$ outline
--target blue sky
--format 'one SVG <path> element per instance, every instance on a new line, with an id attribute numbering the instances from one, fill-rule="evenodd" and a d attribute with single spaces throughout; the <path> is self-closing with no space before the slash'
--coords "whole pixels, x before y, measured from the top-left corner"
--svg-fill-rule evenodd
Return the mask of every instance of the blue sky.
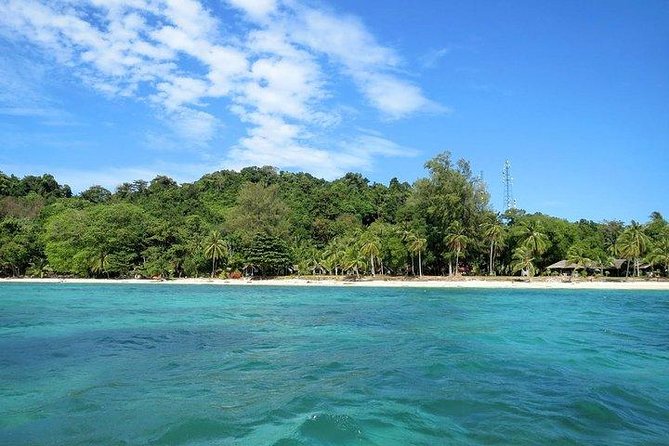
<path id="1" fill-rule="evenodd" d="M 645 220 L 655 209 L 669 217 L 669 25 L 669 1 L 407 1 L 195 0 L 0 0 L 0 171 L 21 175 L 48 172 L 79 190 L 98 183 L 112 189 L 122 182 L 166 173 L 182 183 L 218 169 L 270 164 L 286 170 L 302 170 L 331 179 L 351 170 L 361 172 L 371 180 L 385 182 L 394 176 L 410 182 L 425 174 L 423 162 L 445 149 L 468 160 L 487 182 L 495 208 L 502 207 L 501 171 L 505 158 L 511 161 L 518 207 L 567 218 Z"/>

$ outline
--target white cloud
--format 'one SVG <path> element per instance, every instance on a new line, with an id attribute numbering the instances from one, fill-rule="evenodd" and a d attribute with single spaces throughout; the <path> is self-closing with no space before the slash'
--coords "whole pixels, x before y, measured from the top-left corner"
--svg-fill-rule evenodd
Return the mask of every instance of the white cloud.
<path id="1" fill-rule="evenodd" d="M 183 107 L 173 112 L 166 117 L 170 121 L 177 135 L 197 147 L 199 145 L 203 146 L 213 139 L 221 125 L 216 117 L 203 111 Z"/>
<path id="2" fill-rule="evenodd" d="M 356 74 L 356 78 L 368 100 L 378 109 L 383 111 L 388 118 L 397 119 L 401 118 L 418 110 L 429 111 L 434 111 L 439 107 L 424 97 L 420 89 L 416 86 L 410 83 L 389 75 L 377 73 L 361 73 Z"/>
<path id="3" fill-rule="evenodd" d="M 227 0 L 231 5 L 243 11 L 254 19 L 259 19 L 264 17 L 275 10 L 277 6 L 277 0 Z"/>
<path id="4" fill-rule="evenodd" d="M 378 110 L 384 118 L 399 119 L 418 112 L 439 110 L 438 106 L 426 98 L 420 87 L 404 78 L 401 58 L 395 50 L 380 43 L 358 18 L 299 4 L 298 0 L 227 0 L 228 6 L 244 13 L 248 21 L 235 23 L 233 35 L 226 24 L 227 17 L 217 17 L 197 0 L 0 0 L 0 32 L 15 39 L 27 39 L 45 50 L 60 63 L 66 65 L 90 86 L 109 96 L 133 97 L 156 106 L 158 117 L 169 123 L 174 135 L 206 149 L 222 128 L 226 110 L 212 105 L 213 99 L 224 98 L 229 105 L 227 109 L 247 126 L 246 135 L 231 147 L 225 159 L 283 167 L 302 168 L 328 176 L 343 169 L 368 168 L 376 157 L 403 155 L 390 142 L 372 141 L 369 136 L 353 137 L 353 141 L 365 142 L 367 149 L 333 145 L 334 149 L 319 148 L 316 142 L 342 121 L 342 117 L 331 104 L 335 85 L 342 76 L 350 78 L 360 91 L 367 104 Z"/>
<path id="5" fill-rule="evenodd" d="M 345 67 L 371 105 L 378 109 L 388 118 L 397 119 L 419 111 L 436 111 L 439 107 L 424 97 L 420 88 L 400 78 L 394 73 L 401 64 L 401 59 L 392 49 L 380 45 L 359 20 L 353 17 L 343 17 L 313 9 L 301 8 L 298 15 L 301 25 L 292 30 L 292 37 L 297 41 L 325 54 Z"/>

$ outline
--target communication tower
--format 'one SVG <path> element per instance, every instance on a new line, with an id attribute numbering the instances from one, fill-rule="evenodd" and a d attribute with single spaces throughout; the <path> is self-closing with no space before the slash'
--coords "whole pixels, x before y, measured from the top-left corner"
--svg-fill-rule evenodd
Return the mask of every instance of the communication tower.
<path id="1" fill-rule="evenodd" d="M 511 164 L 509 160 L 506 160 L 502 171 L 502 180 L 504 187 L 504 210 L 516 209 L 516 202 L 513 196 L 512 185 L 513 187 L 513 178 L 511 175 Z"/>

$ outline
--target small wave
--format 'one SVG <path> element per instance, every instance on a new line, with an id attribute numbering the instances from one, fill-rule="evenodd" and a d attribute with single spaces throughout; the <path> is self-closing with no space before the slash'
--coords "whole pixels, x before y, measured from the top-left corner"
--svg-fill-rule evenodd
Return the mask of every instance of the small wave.
<path id="1" fill-rule="evenodd" d="M 304 436 L 313 440 L 325 443 L 335 443 L 333 444 L 347 443 L 356 440 L 360 440 L 364 438 L 361 428 L 354 419 L 346 415 L 337 415 L 325 413 L 313 415 L 303 422 L 299 429 L 300 433 Z"/>
<path id="2" fill-rule="evenodd" d="M 165 433 L 159 438 L 151 443 L 155 445 L 174 445 L 191 443 L 196 440 L 208 440 L 228 438 L 236 434 L 233 426 L 219 421 L 205 418 L 191 418 L 183 422 L 169 427 Z"/>

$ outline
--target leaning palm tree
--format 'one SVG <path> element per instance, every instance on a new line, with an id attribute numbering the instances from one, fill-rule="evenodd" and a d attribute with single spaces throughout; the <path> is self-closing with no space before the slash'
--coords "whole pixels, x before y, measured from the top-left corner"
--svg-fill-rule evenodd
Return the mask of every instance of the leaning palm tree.
<path id="1" fill-rule="evenodd" d="M 343 269 L 347 271 L 353 271 L 358 278 L 360 274 L 360 269 L 365 267 L 366 262 L 365 258 L 357 247 L 353 245 L 348 248 L 345 252 L 343 258 Z"/>
<path id="2" fill-rule="evenodd" d="M 583 248 L 579 246 L 575 245 L 570 247 L 567 253 L 567 262 L 576 265 L 576 268 L 574 268 L 574 274 L 578 268 L 587 268 L 593 265 L 594 261 L 588 258 Z"/>
<path id="3" fill-rule="evenodd" d="M 218 231 L 212 231 L 209 236 L 205 243 L 205 249 L 204 253 L 206 257 L 212 260 L 212 268 L 211 277 L 213 278 L 215 274 L 216 268 L 216 264 L 218 260 L 226 255 L 228 251 L 225 243 L 221 235 Z"/>
<path id="4" fill-rule="evenodd" d="M 578 266 L 586 268 L 591 266 L 593 264 L 593 260 L 587 257 L 585 250 L 581 247 L 575 245 L 570 247 L 567 253 L 567 261 Z"/>
<path id="5" fill-rule="evenodd" d="M 532 251 L 526 246 L 520 246 L 515 249 L 512 258 L 511 269 L 513 273 L 523 271 L 527 273 L 531 277 L 533 276 L 536 270 L 534 263 L 534 259 Z"/>
<path id="6" fill-rule="evenodd" d="M 551 244 L 546 234 L 542 232 L 541 226 L 537 222 L 531 221 L 522 224 L 519 226 L 519 230 L 521 238 L 521 243 L 530 250 L 533 256 L 539 256 L 545 252 Z"/>
<path id="7" fill-rule="evenodd" d="M 459 268 L 459 259 L 460 255 L 466 248 L 469 242 L 469 238 L 465 235 L 465 230 L 460 221 L 455 221 L 450 225 L 448 234 L 445 239 L 445 241 L 449 248 L 454 251 L 456 256 L 455 263 L 455 273 L 458 274 Z"/>
<path id="8" fill-rule="evenodd" d="M 495 220 L 482 224 L 483 236 L 489 241 L 489 275 L 493 275 L 495 252 L 496 248 L 502 245 L 504 238 L 504 228 L 498 218 L 493 219 Z"/>
<path id="9" fill-rule="evenodd" d="M 610 267 L 614 265 L 614 257 L 607 252 L 601 251 L 595 258 L 595 264 L 600 270 L 601 275 L 604 276 L 605 274 L 605 270 Z"/>
<path id="10" fill-rule="evenodd" d="M 427 239 L 411 234 L 408 239 L 409 243 L 408 247 L 410 252 L 412 256 L 412 270 L 413 268 L 413 258 L 414 254 L 418 253 L 419 276 L 422 277 L 422 256 L 421 258 L 422 251 L 424 251 L 427 245 Z"/>

